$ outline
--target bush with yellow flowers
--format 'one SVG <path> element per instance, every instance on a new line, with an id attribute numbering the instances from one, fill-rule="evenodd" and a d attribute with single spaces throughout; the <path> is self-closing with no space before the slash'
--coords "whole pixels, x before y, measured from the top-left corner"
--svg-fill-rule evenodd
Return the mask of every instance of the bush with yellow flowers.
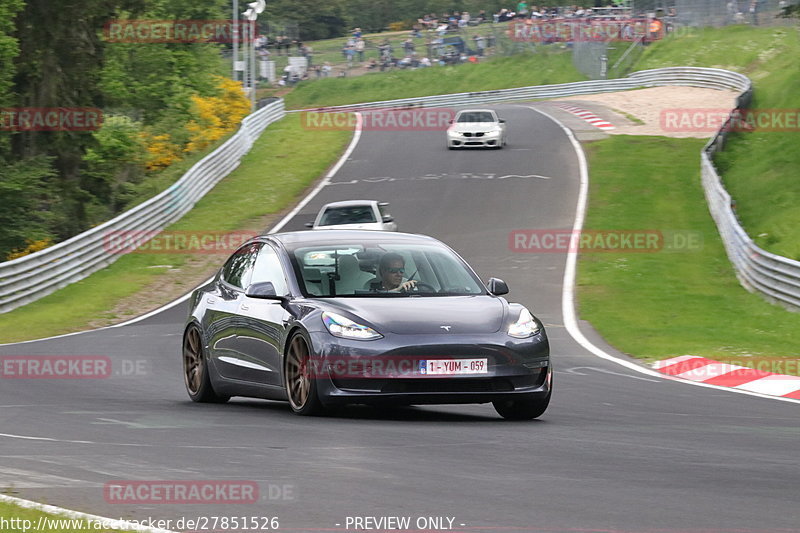
<path id="1" fill-rule="evenodd" d="M 194 152 L 203 148 L 237 129 L 242 119 L 250 113 L 250 103 L 245 95 L 239 82 L 219 76 L 217 78 L 218 95 L 206 97 L 196 95 L 192 97 L 194 118 L 185 126 L 190 135 L 190 139 L 184 148 L 184 152 Z"/>
<path id="2" fill-rule="evenodd" d="M 148 171 L 160 170 L 169 166 L 182 158 L 181 150 L 181 146 L 173 142 L 169 134 L 154 135 L 149 133 L 143 133 L 142 135 L 145 142 L 147 155 L 145 166 Z"/>
<path id="3" fill-rule="evenodd" d="M 26 239 L 26 247 L 19 249 L 14 249 L 7 255 L 6 260 L 10 261 L 39 251 L 53 245 L 53 242 L 51 238 L 46 238 L 38 240 Z"/>

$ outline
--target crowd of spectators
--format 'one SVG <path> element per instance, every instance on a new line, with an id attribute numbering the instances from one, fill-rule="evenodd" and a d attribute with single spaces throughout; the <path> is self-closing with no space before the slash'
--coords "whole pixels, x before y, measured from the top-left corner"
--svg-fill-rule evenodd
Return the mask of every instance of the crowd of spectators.
<path id="1" fill-rule="evenodd" d="M 425 68 L 435 65 L 447 65 L 470 61 L 474 62 L 494 52 L 496 44 L 495 30 L 482 32 L 477 26 L 486 23 L 498 23 L 516 20 L 528 22 L 539 20 L 594 20 L 598 19 L 611 20 L 630 18 L 637 15 L 630 8 L 611 5 L 604 7 L 585 7 L 578 5 L 551 7 L 531 5 L 524 0 L 520 0 L 513 8 L 504 8 L 495 13 L 489 14 L 483 9 L 476 13 L 454 11 L 440 14 L 430 13 L 419 18 L 412 28 L 410 33 L 399 45 L 388 38 L 377 41 L 366 41 L 361 28 L 354 28 L 341 47 L 342 61 L 345 66 L 336 69 L 337 76 L 346 76 L 351 69 L 361 67 L 368 71 L 382 71 L 392 68 Z M 322 78 L 334 75 L 334 70 L 329 62 L 314 66 L 312 49 L 298 40 L 280 35 L 271 40 L 264 36 L 260 37 L 257 46 L 260 54 L 266 58 L 272 53 L 279 55 L 300 55 L 308 59 L 308 71 L 313 77 Z M 304 76 L 284 76 L 285 82 L 290 83 L 309 78 L 307 72 Z M 673 8 L 662 14 L 669 17 L 675 15 Z M 469 35 L 461 31 L 468 27 L 473 28 Z M 754 3 L 759 0 L 740 0 Z"/>

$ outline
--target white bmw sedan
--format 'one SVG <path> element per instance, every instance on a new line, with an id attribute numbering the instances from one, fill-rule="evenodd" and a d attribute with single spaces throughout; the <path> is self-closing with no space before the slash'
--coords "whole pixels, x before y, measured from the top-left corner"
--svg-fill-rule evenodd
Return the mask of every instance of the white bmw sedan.
<path id="1" fill-rule="evenodd" d="M 468 109 L 459 111 L 446 133 L 447 137 L 447 147 L 451 149 L 465 147 L 483 147 L 499 149 L 506 145 L 506 127 L 505 120 L 499 118 L 493 109 Z"/>
<path id="2" fill-rule="evenodd" d="M 351 200 L 331 203 L 322 207 L 313 223 L 308 222 L 305 226 L 315 230 L 328 229 L 356 229 L 386 231 L 397 231 L 397 226 L 392 216 L 387 213 L 386 209 L 389 204 L 385 202 L 380 202 L 373 200 Z"/>

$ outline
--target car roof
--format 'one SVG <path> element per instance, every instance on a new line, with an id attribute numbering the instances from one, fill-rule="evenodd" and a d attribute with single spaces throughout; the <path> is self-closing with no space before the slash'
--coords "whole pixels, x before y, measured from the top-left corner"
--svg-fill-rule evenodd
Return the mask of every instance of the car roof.
<path id="1" fill-rule="evenodd" d="M 272 238 L 284 245 L 291 247 L 305 244 L 309 245 L 350 243 L 354 241 L 394 244 L 444 244 L 432 237 L 426 235 L 395 232 L 379 232 L 368 230 L 341 230 L 331 229 L 323 232 L 310 230 L 271 234 L 262 237 Z"/>
<path id="2" fill-rule="evenodd" d="M 466 113 L 479 112 L 484 112 L 495 113 L 495 111 L 491 109 L 463 109 L 458 111 L 458 114 Z"/>
<path id="3" fill-rule="evenodd" d="M 341 201 L 329 203 L 324 205 L 323 208 L 336 207 L 343 207 L 350 206 L 365 205 L 367 204 L 372 205 L 379 202 L 375 200 L 348 200 L 346 201 Z"/>

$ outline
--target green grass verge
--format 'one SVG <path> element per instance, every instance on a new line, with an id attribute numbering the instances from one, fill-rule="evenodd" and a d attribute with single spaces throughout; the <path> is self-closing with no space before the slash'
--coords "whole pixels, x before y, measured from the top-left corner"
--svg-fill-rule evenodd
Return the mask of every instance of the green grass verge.
<path id="1" fill-rule="evenodd" d="M 297 115 L 290 115 L 268 128 L 232 174 L 224 179 L 185 216 L 167 230 L 201 232 L 243 230 L 264 230 L 253 225 L 261 216 L 278 212 L 287 206 L 311 183 L 323 173 L 342 152 L 351 135 L 350 131 L 314 131 L 303 128 Z M 89 322 L 98 318 L 114 319 L 109 310 L 119 301 L 142 289 L 168 267 L 175 268 L 184 264 L 191 254 L 157 254 L 136 253 L 125 255 L 109 267 L 97 272 L 42 299 L 0 316 L 0 342 L 11 342 L 54 335 L 84 329 Z"/>
<path id="2" fill-rule="evenodd" d="M 563 83 L 585 79 L 573 66 L 570 53 L 557 48 L 547 48 L 537 53 L 529 53 L 506 57 L 496 57 L 479 64 L 469 63 L 453 66 L 369 74 L 357 77 L 323 79 L 302 85 L 285 96 L 287 107 L 294 109 L 321 106 L 338 105 L 440 94 L 502 89 L 525 86 Z"/>
<path id="3" fill-rule="evenodd" d="M 749 76 L 754 82 L 754 98 L 751 107 L 757 110 L 779 110 L 783 116 L 793 115 L 794 127 L 792 131 L 763 131 L 735 133 L 731 134 L 724 150 L 716 156 L 715 161 L 727 188 L 737 203 L 737 213 L 743 225 L 758 245 L 774 253 L 800 260 L 800 141 L 800 61 L 800 32 L 797 27 L 761 28 L 736 26 L 727 28 L 694 30 L 678 38 L 668 39 L 650 46 L 637 65 L 638 69 L 683 65 L 719 67 L 741 72 Z"/>
<path id="4" fill-rule="evenodd" d="M 607 341 L 622 351 L 649 361 L 689 354 L 745 365 L 758 361 L 778 361 L 771 371 L 796 374 L 800 351 L 796 335 L 800 328 L 800 314 L 788 312 L 743 289 L 737 281 L 705 202 L 699 176 L 699 153 L 704 140 L 640 136 L 615 136 L 587 145 L 591 175 L 588 210 L 585 226 L 587 230 L 623 229 L 686 230 L 702 233 L 703 249 L 682 252 L 630 253 L 585 253 L 580 255 L 578 277 L 579 312 L 582 318 L 591 322 Z"/>
<path id="5" fill-rule="evenodd" d="M 39 525 L 39 521 L 43 520 L 42 525 L 47 533 L 85 533 L 89 531 L 96 533 L 109 533 L 123 531 L 114 529 L 100 528 L 101 524 L 85 520 L 68 518 L 62 515 L 55 515 L 37 510 L 24 508 L 10 503 L 0 502 L 0 519 L 7 521 L 7 528 L 1 530 L 5 533 L 22 533 L 26 531 L 31 532 Z"/>

